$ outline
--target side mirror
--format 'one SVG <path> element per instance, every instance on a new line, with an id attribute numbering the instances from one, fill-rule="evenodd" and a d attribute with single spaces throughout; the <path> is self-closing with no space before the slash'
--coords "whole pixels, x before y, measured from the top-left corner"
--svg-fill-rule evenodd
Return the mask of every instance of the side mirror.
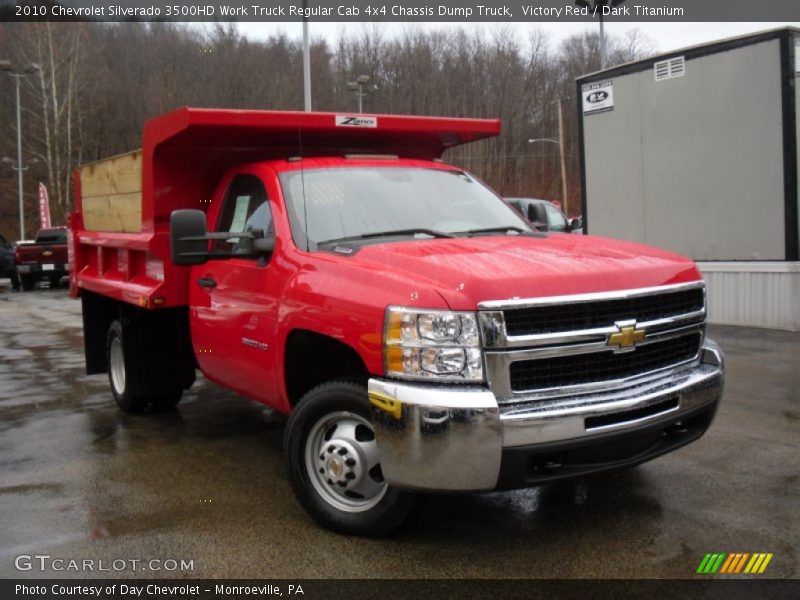
<path id="1" fill-rule="evenodd" d="M 575 231 L 573 230 L 581 229 L 583 225 L 581 216 L 570 220 L 569 223 L 570 231 Z"/>
<path id="2" fill-rule="evenodd" d="M 239 233 L 229 233 L 224 235 L 230 238 L 237 238 L 238 240 L 231 257 L 240 256 L 252 257 L 255 256 L 262 257 L 273 252 L 275 247 L 275 241 L 274 237 L 266 238 L 263 230 L 259 229 L 253 229 Z M 209 234 L 209 238 L 215 234 Z"/>
<path id="3" fill-rule="evenodd" d="M 172 211 L 170 219 L 170 240 L 172 260 L 176 265 L 194 265 L 206 263 L 208 256 L 208 246 L 206 216 L 205 211 L 190 209 Z"/>
<path id="4" fill-rule="evenodd" d="M 273 252 L 275 248 L 275 238 L 271 237 L 267 238 L 261 237 L 253 240 L 253 247 L 254 253 L 261 255 L 269 254 Z"/>

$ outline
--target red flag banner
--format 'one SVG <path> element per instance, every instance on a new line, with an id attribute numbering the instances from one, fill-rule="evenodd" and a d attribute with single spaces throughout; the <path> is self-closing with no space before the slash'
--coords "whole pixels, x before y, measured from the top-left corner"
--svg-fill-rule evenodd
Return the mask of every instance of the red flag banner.
<path id="1" fill-rule="evenodd" d="M 46 187 L 43 183 L 39 183 L 38 191 L 40 219 L 40 229 L 49 228 L 51 225 L 51 221 L 49 203 L 49 198 Z"/>

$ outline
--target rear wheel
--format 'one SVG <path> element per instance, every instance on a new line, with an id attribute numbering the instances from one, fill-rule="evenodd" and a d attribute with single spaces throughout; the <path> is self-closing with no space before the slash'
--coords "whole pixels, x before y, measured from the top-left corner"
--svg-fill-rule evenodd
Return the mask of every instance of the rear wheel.
<path id="1" fill-rule="evenodd" d="M 109 381 L 115 400 L 121 409 L 127 412 L 143 412 L 149 404 L 149 399 L 133 394 L 131 390 L 135 386 L 126 364 L 122 326 L 119 320 L 114 320 L 109 329 L 107 339 L 107 357 Z"/>
<path id="2" fill-rule="evenodd" d="M 150 406 L 159 409 L 165 409 L 173 407 L 180 401 L 182 390 L 173 391 L 151 396 L 143 396 L 133 391 L 142 388 L 141 382 L 137 380 L 138 374 L 128 369 L 125 353 L 125 346 L 122 326 L 119 320 L 114 320 L 109 328 L 106 348 L 109 380 L 115 400 L 120 408 L 126 412 L 139 413 L 143 412 Z"/>
<path id="3" fill-rule="evenodd" d="M 370 419 L 370 411 L 365 386 L 351 382 L 335 381 L 315 387 L 303 397 L 293 412 L 288 422 L 284 442 L 284 447 L 288 476 L 296 496 L 307 513 L 322 526 L 343 533 L 375 537 L 386 535 L 400 526 L 417 503 L 417 495 L 390 486 L 383 477 L 378 449 Z"/>
<path id="4" fill-rule="evenodd" d="M 34 288 L 35 284 L 35 279 L 30 275 L 20 275 L 19 280 L 20 278 L 20 283 L 22 290 L 26 291 L 30 291 Z"/>
<path id="5" fill-rule="evenodd" d="M 178 404 L 182 396 L 182 391 L 175 391 L 154 396 L 150 398 L 151 404 L 152 407 L 160 410 L 164 410 L 172 408 Z"/>

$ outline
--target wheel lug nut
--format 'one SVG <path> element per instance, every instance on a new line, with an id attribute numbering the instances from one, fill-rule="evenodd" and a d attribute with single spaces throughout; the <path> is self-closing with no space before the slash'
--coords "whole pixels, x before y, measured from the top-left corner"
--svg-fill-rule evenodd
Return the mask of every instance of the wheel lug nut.
<path id="1" fill-rule="evenodd" d="M 334 482 L 330 479 L 328 479 L 327 482 L 330 485 L 334 485 Z"/>
<path id="2" fill-rule="evenodd" d="M 330 445 L 327 450 L 329 453 L 333 453 L 336 449 L 337 448 L 333 445 Z"/>
<path id="3" fill-rule="evenodd" d="M 355 466 L 356 462 L 356 460 L 352 458 L 348 458 L 345 462 L 345 464 L 350 467 L 351 467 Z"/>
<path id="4" fill-rule="evenodd" d="M 325 472 L 326 471 L 322 468 L 320 468 L 319 471 L 321 474 L 324 474 Z"/>
<path id="5" fill-rule="evenodd" d="M 324 461 L 325 459 L 325 454 L 324 453 L 319 456 L 320 460 Z"/>
<path id="6" fill-rule="evenodd" d="M 351 472 L 349 472 L 345 474 L 346 479 L 351 480 L 355 479 L 355 474 Z"/>
<path id="7" fill-rule="evenodd" d="M 347 486 L 347 482 L 341 481 L 337 484 L 341 487 L 345 487 Z"/>
<path id="8" fill-rule="evenodd" d="M 338 450 L 338 454 L 342 456 L 348 453 L 346 448 L 341 448 Z"/>

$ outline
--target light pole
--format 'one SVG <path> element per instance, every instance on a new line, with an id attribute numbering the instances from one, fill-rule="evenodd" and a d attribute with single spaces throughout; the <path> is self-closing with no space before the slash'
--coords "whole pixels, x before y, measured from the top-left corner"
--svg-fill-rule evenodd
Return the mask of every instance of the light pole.
<path id="1" fill-rule="evenodd" d="M 15 79 L 16 89 L 16 110 L 17 132 L 17 166 L 15 169 L 18 175 L 18 192 L 20 235 L 20 240 L 25 240 L 25 235 L 23 181 L 23 171 L 27 169 L 22 166 L 22 139 L 20 85 L 20 80 L 24 77 L 38 71 L 40 67 L 34 63 L 18 71 L 13 70 L 9 61 L 2 61 L 0 64 L 0 70 L 6 71 L 9 75 Z"/>
<path id="2" fill-rule="evenodd" d="M 600 54 L 601 70 L 606 68 L 606 48 L 604 28 L 604 10 L 609 10 L 621 5 L 626 0 L 574 0 L 575 5 L 584 8 L 590 9 L 593 16 L 597 15 L 599 19 L 600 33 Z"/>
<path id="3" fill-rule="evenodd" d="M 347 82 L 347 86 L 348 90 L 354 92 L 358 99 L 358 112 L 363 114 L 363 98 L 368 95 L 368 94 L 377 90 L 377 86 L 369 83 L 371 78 L 367 75 L 361 75 L 356 78 L 356 80 Z"/>
<path id="4" fill-rule="evenodd" d="M 312 109 L 311 98 L 310 52 L 309 27 L 308 18 L 304 16 L 303 21 L 303 63 L 304 85 L 304 111 L 309 113 Z M 302 6 L 304 15 L 307 14 L 307 0 L 303 0 Z"/>
<path id="5" fill-rule="evenodd" d="M 563 211 L 569 218 L 568 205 L 568 196 L 565 149 L 564 144 L 565 140 L 562 101 L 558 101 L 559 131 L 559 140 L 547 138 L 536 138 L 527 140 L 529 144 L 540 142 L 557 144 L 559 148 L 560 165 L 562 189 L 562 203 Z"/>

